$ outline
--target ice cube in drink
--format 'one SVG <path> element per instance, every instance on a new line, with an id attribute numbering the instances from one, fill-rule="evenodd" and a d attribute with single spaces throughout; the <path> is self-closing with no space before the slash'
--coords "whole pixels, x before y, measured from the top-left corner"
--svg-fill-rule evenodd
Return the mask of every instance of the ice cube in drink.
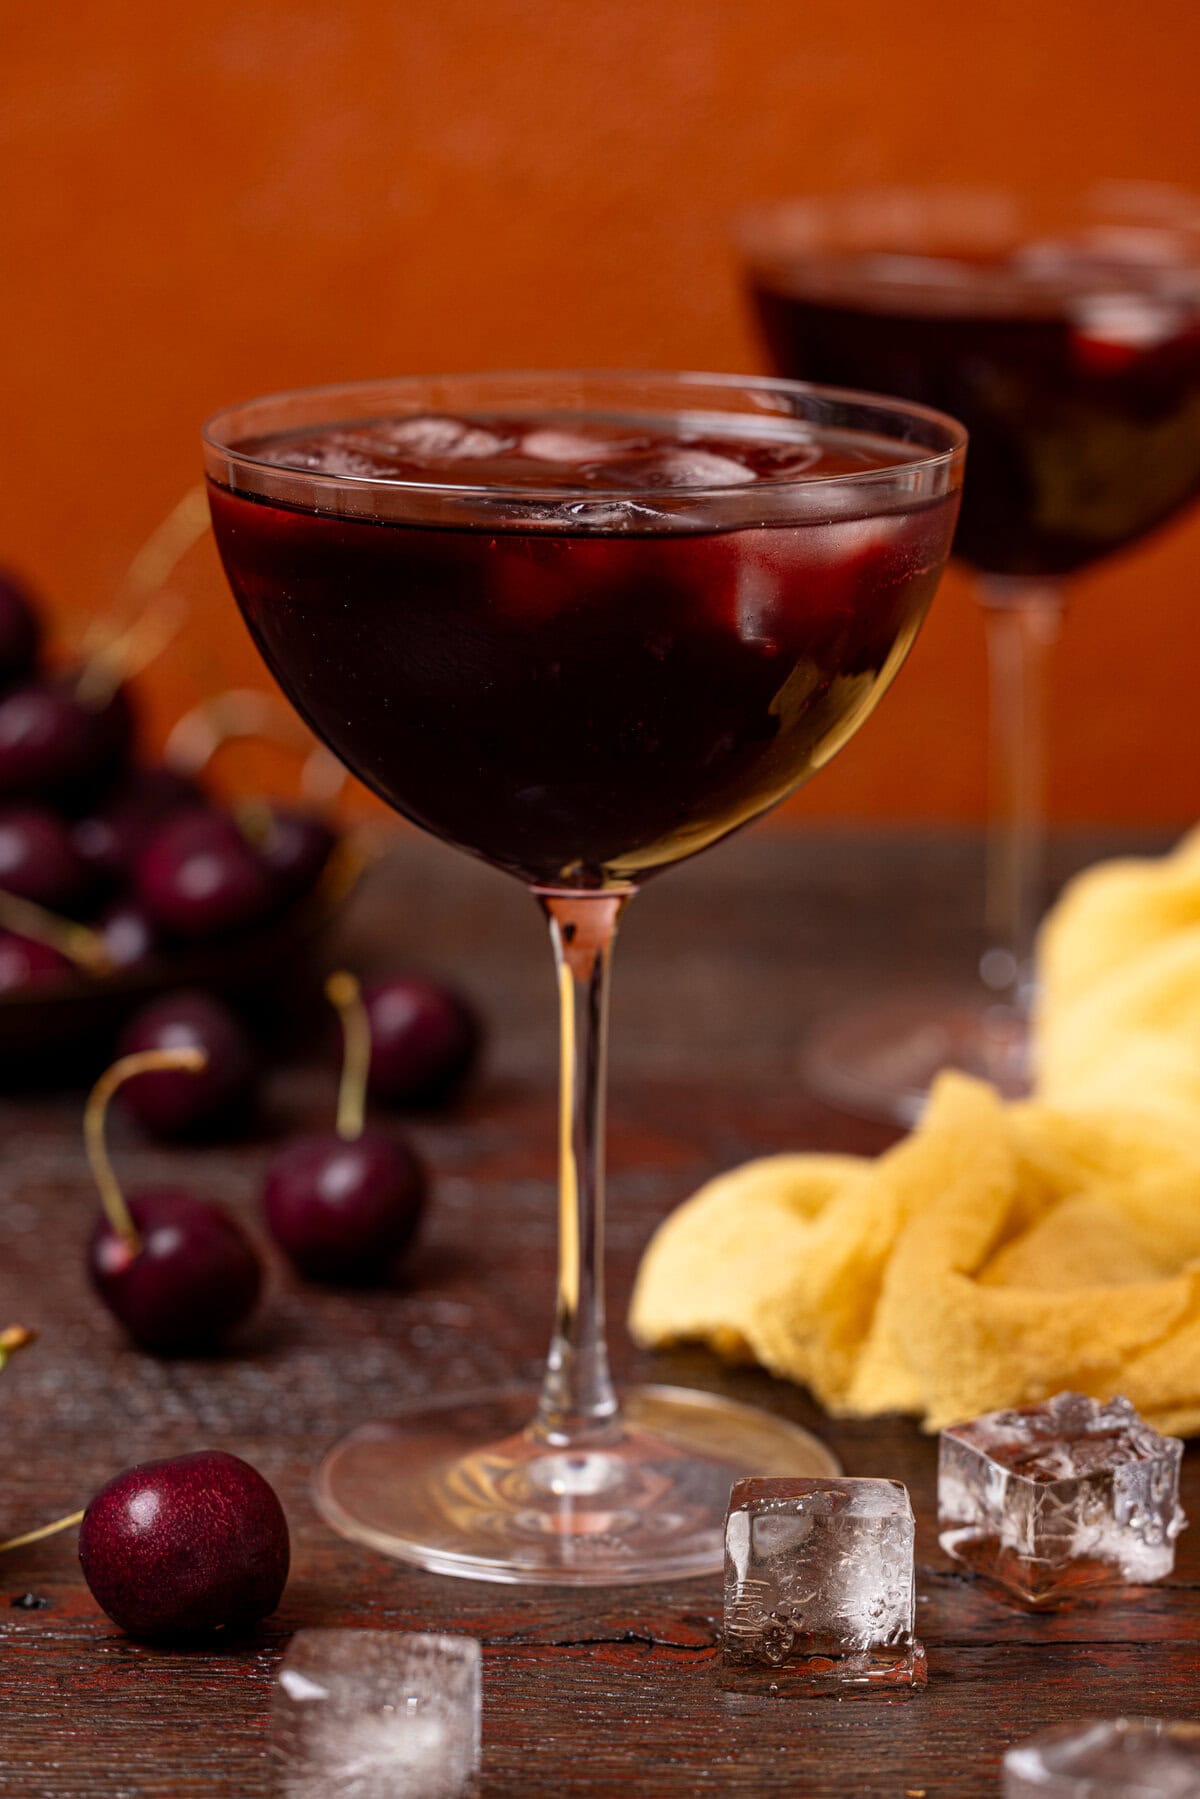
<path id="1" fill-rule="evenodd" d="M 390 416 L 247 440 L 243 447 L 291 493 L 297 471 L 311 484 L 302 507 L 210 483 L 214 527 L 230 579 L 260 649 L 305 718 L 369 786 L 410 819 L 542 889 L 629 889 L 752 820 L 822 766 L 861 722 L 903 661 L 936 585 L 955 520 L 957 490 L 926 499 L 904 492 L 884 509 L 854 479 L 921 462 L 920 446 L 802 422 L 493 414 Z M 463 497 L 481 485 L 493 489 L 484 507 Z M 695 489 L 715 495 L 697 510 Z"/>

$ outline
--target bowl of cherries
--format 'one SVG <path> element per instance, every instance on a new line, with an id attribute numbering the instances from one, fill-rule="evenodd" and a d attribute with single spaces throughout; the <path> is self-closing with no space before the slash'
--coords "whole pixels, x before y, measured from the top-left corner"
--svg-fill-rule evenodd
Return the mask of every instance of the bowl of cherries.
<path id="1" fill-rule="evenodd" d="M 179 754 L 152 761 L 139 753 L 137 700 L 118 660 L 100 656 L 71 665 L 51 664 L 45 655 L 43 618 L 27 586 L 0 570 L 0 1071 L 37 1070 L 40 1059 L 107 1043 L 133 1009 L 157 993 L 186 987 L 249 997 L 265 992 L 331 918 L 362 872 L 362 857 L 315 803 L 263 800 L 222 805 L 206 785 L 203 763 L 219 736 L 196 756 L 194 731 L 179 738 Z"/>

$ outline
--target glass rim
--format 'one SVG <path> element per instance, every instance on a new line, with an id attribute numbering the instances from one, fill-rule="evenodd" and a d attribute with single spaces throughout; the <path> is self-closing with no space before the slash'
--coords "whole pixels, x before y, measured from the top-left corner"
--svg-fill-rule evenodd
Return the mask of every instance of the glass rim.
<path id="1" fill-rule="evenodd" d="M 1003 182 L 942 181 L 865 184 L 845 189 L 798 190 L 748 203 L 731 218 L 732 241 L 750 281 L 780 281 L 799 296 L 846 291 L 846 277 L 831 276 L 824 257 L 875 258 L 878 267 L 853 279 L 857 292 L 911 292 L 918 272 L 927 290 L 948 278 L 1014 311 L 1032 299 L 1060 306 L 1144 291 L 1137 272 L 1159 272 L 1162 302 L 1195 308 L 1200 287 L 1200 190 L 1167 181 L 1104 180 L 1041 193 Z M 1058 248 L 1058 241 L 1097 253 L 1093 269 L 1029 254 L 1036 248 Z"/>
<path id="2" fill-rule="evenodd" d="M 806 210 L 843 216 L 866 203 L 905 201 L 932 205 L 967 202 L 1003 206 L 1007 218 L 1014 220 L 1030 213 L 1073 219 L 1083 223 L 1120 223 L 1129 219 L 1183 232 L 1200 228 L 1200 186 L 1167 180 L 1115 178 L 1081 182 L 1043 191 L 998 180 L 933 180 L 864 182 L 844 188 L 791 189 L 746 202 L 732 215 L 736 238 L 742 241 L 751 229 Z"/>
<path id="3" fill-rule="evenodd" d="M 250 471 L 259 469 L 274 482 L 290 478 L 312 484 L 316 490 L 362 491 L 379 487 L 398 494 L 438 494 L 464 500 L 475 498 L 556 504 L 575 501 L 610 501 L 618 497 L 686 502 L 783 493 L 799 488 L 814 491 L 875 485 L 901 477 L 925 476 L 963 464 L 967 445 L 967 429 L 949 414 L 900 397 L 767 375 L 600 368 L 470 370 L 329 383 L 280 390 L 224 406 L 208 416 L 200 427 L 203 445 L 218 458 Z M 868 469 L 822 474 L 805 471 L 746 482 L 607 487 L 570 485 L 534 488 L 515 484 L 394 479 L 385 475 L 328 473 L 269 461 L 237 447 L 221 429 L 234 416 L 258 409 L 285 409 L 307 399 L 317 402 L 398 391 L 486 382 L 499 384 L 610 383 L 617 387 L 675 387 L 682 393 L 703 388 L 789 397 L 874 412 L 932 428 L 946 436 L 946 445 Z M 763 410 L 762 419 L 789 417 L 778 408 Z M 563 414 L 581 412 L 581 406 L 563 407 Z M 658 403 L 652 410 L 662 416 L 668 408 Z M 789 416 L 803 421 L 803 412 Z"/>

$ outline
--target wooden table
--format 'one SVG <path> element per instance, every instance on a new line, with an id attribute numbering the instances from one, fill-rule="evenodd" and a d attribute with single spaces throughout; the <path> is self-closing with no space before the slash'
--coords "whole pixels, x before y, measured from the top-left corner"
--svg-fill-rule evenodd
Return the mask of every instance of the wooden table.
<path id="1" fill-rule="evenodd" d="M 1000 1604 L 940 1554 L 934 1528 L 934 1446 L 908 1422 L 830 1423 L 801 1392 L 694 1352 L 638 1358 L 619 1325 L 638 1256 L 654 1222 L 712 1173 L 761 1152 L 798 1147 L 878 1151 L 892 1133 L 842 1117 L 805 1097 L 797 1073 L 799 1047 L 814 1014 L 896 976 L 927 980 L 970 968 L 980 859 L 962 840 L 751 835 L 651 888 L 629 913 L 618 958 L 611 1130 L 611 1285 L 619 1370 L 718 1389 L 769 1406 L 824 1433 L 850 1473 L 895 1475 L 910 1485 L 919 1518 L 919 1630 L 929 1649 L 929 1689 L 912 1697 L 844 1700 L 726 1696 L 717 1690 L 720 1589 L 716 1579 L 610 1592 L 509 1588 L 428 1577 L 337 1539 L 314 1515 L 307 1482 L 322 1449 L 339 1430 L 421 1396 L 535 1376 L 546 1344 L 553 1249 L 553 994 L 548 951 L 529 900 L 503 880 L 435 846 L 407 838 L 346 919 L 341 954 L 363 967 L 421 963 L 458 974 L 487 1010 L 493 1030 L 487 1074 L 458 1113 L 414 1126 L 439 1180 L 432 1225 L 405 1290 L 362 1296 L 304 1290 L 275 1267 L 269 1301 L 237 1356 L 209 1361 L 154 1362 L 122 1346 L 84 1284 L 82 1245 L 94 1206 L 80 1151 L 77 1098 L 7 1101 L 0 1201 L 0 1322 L 18 1316 L 44 1334 L 0 1381 L 4 1452 L 0 1523 L 4 1535 L 74 1509 L 118 1468 L 162 1454 L 215 1445 L 246 1455 L 278 1486 L 293 1528 L 294 1571 L 280 1612 L 251 1643 L 217 1652 L 164 1652 L 131 1644 L 94 1608 L 66 1537 L 0 1562 L 0 1793 L 26 1799 L 256 1798 L 270 1790 L 264 1750 L 269 1684 L 290 1632 L 305 1624 L 449 1629 L 477 1635 L 485 1653 L 484 1790 L 487 1795 L 955 1795 L 996 1792 L 1001 1749 L 1042 1726 L 1088 1713 L 1183 1716 L 1200 1711 L 1200 1530 L 1185 1534 L 1172 1582 L 1057 1616 L 1031 1617 Z M 182 1176 L 252 1216 L 257 1178 L 274 1141 L 332 1110 L 332 1074 L 310 1065 L 273 1076 L 265 1128 L 251 1143 L 222 1149 L 159 1151 L 117 1127 L 113 1146 L 129 1186 Z M 1185 1502 L 1200 1517 L 1200 1458 L 1187 1456 Z M 1099 847 L 1077 842 L 1062 851 L 1065 866 Z M 27 1591 L 47 1602 L 38 1610 L 14 1603 Z"/>

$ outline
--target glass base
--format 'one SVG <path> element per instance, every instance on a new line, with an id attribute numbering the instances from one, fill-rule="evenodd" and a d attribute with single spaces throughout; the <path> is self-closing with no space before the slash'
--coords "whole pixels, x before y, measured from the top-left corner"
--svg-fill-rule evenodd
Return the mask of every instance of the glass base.
<path id="1" fill-rule="evenodd" d="M 582 1586 L 636 1584 L 716 1573 L 723 1566 L 724 1526 L 732 1481 L 746 1475 L 836 1476 L 841 1470 L 835 1456 L 806 1430 L 762 1411 L 697 1390 L 646 1386 L 623 1394 L 624 1427 L 607 1440 L 566 1450 L 537 1439 L 527 1428 L 536 1408 L 537 1393 L 511 1390 L 460 1397 L 362 1427 L 336 1445 L 317 1472 L 316 1501 L 321 1514 L 340 1534 L 437 1573 L 498 1582 Z"/>
<path id="2" fill-rule="evenodd" d="M 1030 1044 L 1027 1018 L 1012 1007 L 990 999 L 979 988 L 898 994 L 827 1021 L 811 1038 L 802 1069 L 813 1093 L 855 1115 L 911 1127 L 919 1120 L 935 1076 L 953 1068 L 989 1082 L 1006 1098 L 1023 1098 L 1030 1090 Z"/>

